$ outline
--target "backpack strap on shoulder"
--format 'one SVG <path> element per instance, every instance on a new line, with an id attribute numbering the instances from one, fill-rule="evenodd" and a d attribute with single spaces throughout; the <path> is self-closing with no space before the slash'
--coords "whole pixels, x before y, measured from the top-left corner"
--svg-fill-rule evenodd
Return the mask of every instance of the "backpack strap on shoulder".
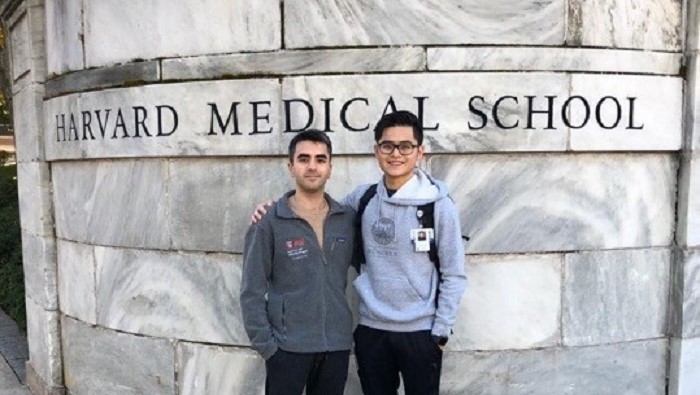
<path id="1" fill-rule="evenodd" d="M 378 184 L 374 184 L 369 186 L 369 188 L 365 191 L 360 200 L 358 207 L 357 214 L 358 214 L 357 219 L 358 217 L 361 222 L 361 218 L 369 202 L 376 194 Z"/>
<path id="2" fill-rule="evenodd" d="M 422 228 L 431 228 L 435 232 L 434 207 L 436 203 L 432 202 L 417 207 L 416 215 Z M 442 277 L 440 268 L 440 264 L 436 239 L 437 235 L 435 233 L 433 238 L 430 241 L 430 249 L 428 252 L 429 258 L 433 263 L 436 269 L 438 278 L 438 285 L 435 298 L 435 306 L 438 307 L 438 303 L 440 291 L 440 285 L 442 282 Z"/>
<path id="3" fill-rule="evenodd" d="M 365 191 L 360 199 L 355 219 L 355 255 L 360 265 L 366 263 L 366 259 L 364 253 L 362 231 L 362 217 L 369 202 L 376 194 L 378 184 L 373 184 Z"/>
<path id="4" fill-rule="evenodd" d="M 434 209 L 435 203 L 431 202 L 417 207 L 417 216 L 422 228 L 430 228 L 435 231 Z M 440 267 L 437 244 L 436 241 L 436 234 L 430 242 L 430 249 L 428 253 L 430 259 L 434 264 L 439 274 L 440 272 Z"/>

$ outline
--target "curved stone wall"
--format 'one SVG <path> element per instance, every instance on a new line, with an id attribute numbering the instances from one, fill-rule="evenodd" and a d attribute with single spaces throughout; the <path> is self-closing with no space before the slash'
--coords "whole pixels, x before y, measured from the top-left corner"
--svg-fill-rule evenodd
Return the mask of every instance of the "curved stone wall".
<path id="1" fill-rule="evenodd" d="M 677 0 L 629 0 L 425 1 L 394 3 L 355 1 L 154 1 L 126 6 L 120 1 L 7 1 L 3 13 L 11 32 L 16 123 L 27 284 L 31 368 L 39 387 L 68 390 L 72 394 L 261 394 L 264 377 L 263 361 L 251 350 L 241 322 L 238 300 L 243 237 L 253 205 L 293 187 L 285 168 L 286 147 L 295 131 L 311 126 L 330 132 L 334 145 L 334 174 L 327 188 L 338 198 L 360 183 L 375 182 L 381 174 L 372 156 L 372 127 L 383 112 L 398 108 L 416 111 L 424 121 L 428 155 L 422 166 L 448 184 L 459 209 L 464 234 L 471 236 L 465 261 L 469 282 L 454 333 L 446 349 L 442 387 L 444 394 L 664 394 L 668 373 L 678 394 L 686 394 L 700 346 L 693 325 L 700 313 L 697 294 L 698 205 L 693 110 L 695 62 L 688 65 L 686 19 L 696 22 L 696 10 Z M 346 393 L 359 394 L 359 382 L 352 366 Z"/>

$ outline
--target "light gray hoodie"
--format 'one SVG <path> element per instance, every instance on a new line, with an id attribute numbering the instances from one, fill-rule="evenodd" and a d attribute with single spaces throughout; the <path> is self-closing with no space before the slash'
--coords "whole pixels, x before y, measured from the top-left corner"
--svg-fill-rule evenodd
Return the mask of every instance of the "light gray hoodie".
<path id="1" fill-rule="evenodd" d="M 457 208 L 449 196 L 446 184 L 434 179 L 420 169 L 415 169 L 415 175 L 389 198 L 383 181 L 378 182 L 376 194 L 366 206 L 362 221 L 363 244 L 366 262 L 361 269 L 361 273 L 354 282 L 359 298 L 359 323 L 377 329 L 405 332 L 430 329 L 432 334 L 439 336 L 449 336 L 466 284 L 465 257 Z M 440 262 L 441 281 L 439 285 L 435 264 L 430 260 L 427 252 L 416 252 L 410 236 L 411 230 L 419 227 L 416 207 L 434 201 L 435 234 Z M 355 189 L 343 202 L 357 210 L 361 197 L 371 184 L 366 184 Z M 439 297 L 436 310 L 435 296 Z"/>

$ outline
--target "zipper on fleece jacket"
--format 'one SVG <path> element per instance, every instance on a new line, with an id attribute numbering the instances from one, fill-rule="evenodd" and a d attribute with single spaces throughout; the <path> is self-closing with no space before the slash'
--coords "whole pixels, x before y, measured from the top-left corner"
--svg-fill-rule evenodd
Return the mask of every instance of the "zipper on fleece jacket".
<path id="1" fill-rule="evenodd" d="M 331 213 L 329 212 L 324 220 L 323 227 L 323 232 L 324 232 L 321 249 L 322 258 L 323 262 L 322 275 L 322 295 L 325 295 L 326 291 L 326 278 L 327 274 L 326 272 L 329 268 L 328 263 L 325 256 L 325 248 L 326 240 L 328 237 L 328 232 L 327 227 Z M 326 350 L 330 349 L 327 336 L 327 310 L 326 297 L 322 298 L 323 314 L 323 338 Z M 331 246 L 331 250 L 333 249 Z"/>
<path id="2" fill-rule="evenodd" d="M 307 220 L 296 214 L 297 219 L 301 220 L 311 231 L 311 234 L 314 235 L 313 239 L 319 248 L 321 252 L 322 263 L 323 263 L 321 270 L 321 296 L 325 295 L 326 289 L 326 270 L 328 270 L 328 263 L 325 256 L 325 250 L 324 245 L 328 234 L 327 230 L 328 220 L 332 214 L 329 212 L 324 219 L 323 228 L 324 233 L 323 238 L 324 239 L 320 244 L 315 232 L 310 224 Z M 323 318 L 322 319 L 323 331 L 322 330 L 323 340 L 326 350 L 330 349 L 327 336 L 327 312 L 326 297 L 321 297 Z"/>

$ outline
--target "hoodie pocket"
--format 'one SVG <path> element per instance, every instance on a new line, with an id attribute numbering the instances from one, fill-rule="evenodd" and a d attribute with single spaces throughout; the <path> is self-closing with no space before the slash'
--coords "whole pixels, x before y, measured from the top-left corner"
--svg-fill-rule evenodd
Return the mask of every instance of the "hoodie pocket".
<path id="1" fill-rule="evenodd" d="M 362 303 L 360 303 L 360 314 L 370 317 L 393 320 L 401 320 L 404 315 L 409 314 L 415 309 L 424 304 L 424 300 L 421 296 L 405 277 L 401 276 L 378 276 L 371 278 L 365 272 L 356 279 L 354 284 Z"/>
<path id="2" fill-rule="evenodd" d="M 436 271 L 432 271 L 429 277 L 406 277 L 407 281 L 419 297 L 424 301 L 426 301 L 431 298 L 433 287 L 434 282 L 434 278 L 436 275 Z"/>

